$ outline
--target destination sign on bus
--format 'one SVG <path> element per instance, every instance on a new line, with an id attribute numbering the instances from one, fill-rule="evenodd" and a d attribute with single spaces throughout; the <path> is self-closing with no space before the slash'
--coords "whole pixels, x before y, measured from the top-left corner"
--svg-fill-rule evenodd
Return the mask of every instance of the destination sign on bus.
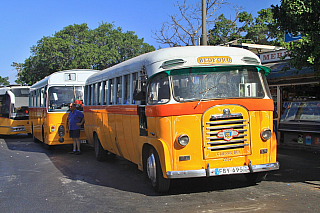
<path id="1" fill-rule="evenodd" d="M 228 56 L 208 56 L 204 57 L 198 57 L 197 62 L 200 64 L 219 64 L 232 63 L 232 58 Z"/>

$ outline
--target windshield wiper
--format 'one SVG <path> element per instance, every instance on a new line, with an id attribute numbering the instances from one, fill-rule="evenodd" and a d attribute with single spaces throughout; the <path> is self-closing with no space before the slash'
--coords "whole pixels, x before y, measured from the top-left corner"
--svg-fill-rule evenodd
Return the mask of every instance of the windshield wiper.
<path id="1" fill-rule="evenodd" d="M 198 93 L 201 94 L 205 92 L 206 93 L 220 84 L 221 83 L 218 84 L 213 86 L 201 92 Z"/>
<path id="2" fill-rule="evenodd" d="M 217 84 L 201 92 L 198 93 L 200 94 L 204 93 L 198 103 L 194 108 L 194 109 L 198 106 L 205 96 L 206 96 L 207 92 L 216 87 L 220 84 L 221 83 Z"/>

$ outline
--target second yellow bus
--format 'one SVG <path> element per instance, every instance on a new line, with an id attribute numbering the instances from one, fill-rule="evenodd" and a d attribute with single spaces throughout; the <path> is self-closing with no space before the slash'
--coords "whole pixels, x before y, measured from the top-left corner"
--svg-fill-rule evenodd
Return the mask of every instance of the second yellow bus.
<path id="1" fill-rule="evenodd" d="M 67 70 L 56 72 L 36 83 L 30 87 L 29 101 L 30 119 L 32 135 L 35 142 L 42 141 L 47 149 L 51 147 L 51 145 L 72 144 L 72 140 L 66 132 L 66 127 L 69 108 L 69 104 L 75 102 L 78 110 L 83 110 L 84 86 L 86 79 L 93 74 L 99 72 L 96 70 L 91 70 L 76 69 L 72 70 Z M 85 135 L 83 129 L 81 130 L 80 137 L 81 142 L 85 143 L 86 141 Z"/>

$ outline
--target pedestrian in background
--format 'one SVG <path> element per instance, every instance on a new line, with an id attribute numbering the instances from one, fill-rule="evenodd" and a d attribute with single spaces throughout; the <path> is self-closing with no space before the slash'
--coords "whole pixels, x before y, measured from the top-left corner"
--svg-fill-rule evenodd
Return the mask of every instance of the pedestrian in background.
<path id="1" fill-rule="evenodd" d="M 69 131 L 69 137 L 73 139 L 73 151 L 69 152 L 71 154 L 81 155 L 80 144 L 80 139 L 79 141 L 81 125 L 84 123 L 84 114 L 80 111 L 76 109 L 76 105 L 75 103 L 71 103 L 69 106 L 70 110 L 67 120 L 67 134 Z"/>

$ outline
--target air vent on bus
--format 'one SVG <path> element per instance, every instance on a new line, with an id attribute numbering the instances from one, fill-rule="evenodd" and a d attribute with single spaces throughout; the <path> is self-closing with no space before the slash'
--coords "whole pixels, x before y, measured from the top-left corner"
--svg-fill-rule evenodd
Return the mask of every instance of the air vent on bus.
<path id="1" fill-rule="evenodd" d="M 254 64 L 259 65 L 260 63 L 256 58 L 248 57 L 243 57 L 241 60 L 248 64 Z"/>
<path id="2" fill-rule="evenodd" d="M 172 60 L 169 60 L 162 63 L 161 68 L 165 69 L 171 67 L 175 66 L 180 65 L 186 62 L 187 61 L 185 61 L 182 59 L 176 59 Z"/>

